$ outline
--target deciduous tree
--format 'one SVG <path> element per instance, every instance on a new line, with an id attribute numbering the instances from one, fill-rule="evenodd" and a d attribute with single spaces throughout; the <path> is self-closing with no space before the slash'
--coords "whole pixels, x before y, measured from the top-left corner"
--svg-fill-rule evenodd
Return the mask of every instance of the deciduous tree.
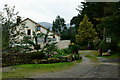
<path id="1" fill-rule="evenodd" d="M 15 12 L 15 6 L 11 7 L 6 4 L 5 5 L 3 9 L 3 11 L 0 15 L 1 16 L 0 19 L 1 17 L 1 22 L 0 22 L 2 25 L 2 48 L 5 49 L 9 49 L 9 47 L 13 47 L 11 46 L 18 43 L 18 45 L 21 41 L 18 40 L 20 36 L 24 35 L 24 25 L 23 23 L 21 27 L 16 26 L 20 24 L 17 23 L 20 22 L 20 18 L 19 19 L 17 18 L 18 12 Z M 17 21 L 18 19 L 19 21 Z"/>

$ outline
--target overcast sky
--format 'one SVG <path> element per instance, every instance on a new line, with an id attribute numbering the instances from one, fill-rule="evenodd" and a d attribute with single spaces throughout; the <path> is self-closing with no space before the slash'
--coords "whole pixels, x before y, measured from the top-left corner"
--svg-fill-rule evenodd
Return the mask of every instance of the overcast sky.
<path id="1" fill-rule="evenodd" d="M 23 16 L 21 17 L 27 18 L 27 17 L 37 22 L 47 22 L 52 23 L 53 20 L 55 20 L 56 16 L 59 15 L 66 20 L 66 23 L 69 23 L 73 16 L 76 16 L 78 13 L 75 8 L 77 8 L 77 6 L 81 4 L 81 2 L 85 1 L 83 0 L 0 0 L 0 11 L 3 11 L 4 4 L 8 4 L 10 6 L 16 6 L 15 10 L 20 12 L 19 13 L 18 15 Z"/>

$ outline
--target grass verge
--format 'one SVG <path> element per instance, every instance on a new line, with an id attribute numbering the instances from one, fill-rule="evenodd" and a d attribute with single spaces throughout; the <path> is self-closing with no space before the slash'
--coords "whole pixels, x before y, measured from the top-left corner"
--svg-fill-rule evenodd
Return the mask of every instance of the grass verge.
<path id="1" fill-rule="evenodd" d="M 75 66 L 75 63 L 81 62 L 81 60 L 79 60 L 75 62 L 63 62 L 59 63 L 45 64 L 30 64 L 16 65 L 12 66 L 12 69 L 7 72 L 3 72 L 2 75 L 3 78 L 25 78 L 33 76 L 37 74 L 42 74 L 48 72 L 52 72 L 59 71 L 71 68 L 74 64 Z"/>

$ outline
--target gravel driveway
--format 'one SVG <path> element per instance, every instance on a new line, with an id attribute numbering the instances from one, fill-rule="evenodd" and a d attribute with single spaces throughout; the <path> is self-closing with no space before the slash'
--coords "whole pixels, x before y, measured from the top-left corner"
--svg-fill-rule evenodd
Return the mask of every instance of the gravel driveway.
<path id="1" fill-rule="evenodd" d="M 108 60 L 104 58 L 98 57 L 97 60 L 99 61 L 95 62 L 94 63 L 91 59 L 93 58 L 90 58 L 84 56 L 90 54 L 94 56 L 95 55 L 91 54 L 91 51 L 85 51 L 81 53 L 85 53 L 83 54 L 82 55 L 82 59 L 83 59 L 81 63 L 77 63 L 76 65 L 69 69 L 62 71 L 54 72 L 50 72 L 43 74 L 37 74 L 33 76 L 28 77 L 31 78 L 118 78 L 118 65 L 120 65 L 116 62 L 111 62 Z M 106 62 L 104 61 L 107 60 Z"/>

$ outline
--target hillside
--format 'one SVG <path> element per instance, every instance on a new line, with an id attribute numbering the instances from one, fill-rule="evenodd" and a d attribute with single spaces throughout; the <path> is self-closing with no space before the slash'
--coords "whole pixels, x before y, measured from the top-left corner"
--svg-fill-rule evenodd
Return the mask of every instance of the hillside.
<path id="1" fill-rule="evenodd" d="M 47 28 L 51 28 L 49 29 L 52 30 L 52 24 L 48 22 L 39 22 L 37 23 Z M 68 23 L 66 25 L 68 29 L 70 26 L 70 24 Z"/>

